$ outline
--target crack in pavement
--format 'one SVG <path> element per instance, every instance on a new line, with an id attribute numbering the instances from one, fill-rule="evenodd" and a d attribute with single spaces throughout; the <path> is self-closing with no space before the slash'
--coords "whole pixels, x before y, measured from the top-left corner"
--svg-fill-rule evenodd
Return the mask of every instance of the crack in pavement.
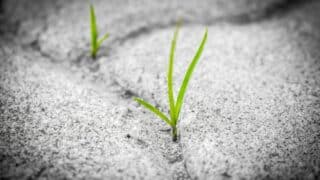
<path id="1" fill-rule="evenodd" d="M 270 18 L 284 11 L 284 6 L 289 10 L 296 7 L 300 3 L 305 4 L 300 0 L 291 1 L 287 0 L 283 2 L 272 6 L 271 6 L 262 13 L 264 15 L 252 16 L 251 13 L 243 15 L 226 17 L 208 20 L 201 22 L 197 23 L 190 21 L 186 20 L 186 25 L 201 24 L 214 24 L 222 22 L 229 22 L 243 24 L 251 23 Z M 137 38 L 142 35 L 146 34 L 151 33 L 156 30 L 168 28 L 174 26 L 175 22 L 170 20 L 167 24 L 152 23 L 148 25 L 137 27 L 139 28 L 134 29 L 126 34 L 123 34 L 117 38 L 114 38 L 111 44 L 119 44 L 119 46 L 112 49 L 115 51 L 111 50 L 108 52 L 112 53 L 121 49 L 121 45 L 127 41 Z M 52 63 L 56 63 L 60 61 L 51 55 L 49 51 L 45 51 L 41 48 L 41 44 L 39 42 L 40 37 L 48 28 L 47 20 L 43 20 L 45 23 L 42 30 L 36 36 L 35 40 L 29 44 L 22 46 L 28 49 L 28 45 L 32 48 L 34 52 L 40 53 L 43 58 L 48 60 Z M 111 76 L 111 81 L 113 82 L 113 86 L 120 88 L 120 90 L 113 92 L 113 93 L 121 98 L 120 104 L 130 104 L 131 97 L 139 95 L 139 93 L 118 82 L 115 77 Z M 178 164 L 183 162 L 183 166 L 187 176 L 191 179 L 184 154 L 183 153 L 183 149 L 179 141 L 179 147 L 175 157 L 171 160 L 166 158 L 169 164 Z M 74 66 L 81 72 L 83 71 L 81 68 L 88 69 L 87 65 L 91 64 L 102 63 L 101 60 L 95 61 L 90 61 L 90 59 L 86 65 L 80 62 L 87 57 L 83 54 L 80 54 L 71 61 L 79 60 L 79 62 L 75 63 L 78 66 Z M 142 148 L 147 148 L 148 144 L 143 140 L 138 138 L 136 143 L 144 147 Z M 72 63 L 67 63 L 65 66 L 66 69 L 75 65 Z M 93 71 L 88 72 L 97 72 L 101 71 L 99 66 Z M 97 90 L 99 89 L 97 85 L 100 81 L 95 81 Z M 44 170 L 40 169 L 40 171 L 35 175 L 41 174 Z M 99 58 L 101 59 L 105 58 L 109 56 L 103 56 Z M 106 73 L 111 75 L 112 71 Z M 292 4 L 292 6 L 288 6 L 288 4 Z M 170 144 L 166 144 L 166 146 L 170 146 Z M 18 47 L 22 45 L 17 44 Z M 65 59 L 64 61 L 70 62 Z M 65 56 L 68 58 L 70 56 Z"/>

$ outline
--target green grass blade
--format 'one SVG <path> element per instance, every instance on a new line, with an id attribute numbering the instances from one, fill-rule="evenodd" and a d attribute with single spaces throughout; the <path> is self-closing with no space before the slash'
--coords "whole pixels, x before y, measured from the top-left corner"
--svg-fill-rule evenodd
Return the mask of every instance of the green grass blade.
<path id="1" fill-rule="evenodd" d="M 139 98 L 134 97 L 136 98 L 133 99 L 142 105 L 147 109 L 154 113 L 158 116 L 169 125 L 172 126 L 173 126 L 172 122 L 160 111 L 156 108 L 150 104 Z"/>
<path id="2" fill-rule="evenodd" d="M 91 45 L 93 56 L 97 50 L 97 46 L 98 32 L 97 28 L 95 12 L 94 8 L 92 4 L 90 4 L 90 21 L 91 37 Z"/>
<path id="3" fill-rule="evenodd" d="M 102 42 L 106 40 L 109 36 L 109 34 L 107 33 L 96 43 L 98 44 L 97 47 L 99 48 L 101 46 Z"/>
<path id="4" fill-rule="evenodd" d="M 188 68 L 183 81 L 181 85 L 177 100 L 176 105 L 176 119 L 178 119 L 179 115 L 183 102 L 184 95 L 185 95 L 188 84 L 194 69 L 197 63 L 200 58 L 203 51 L 204 47 L 205 44 L 207 39 L 208 29 L 206 29 L 205 33 L 199 48 L 198 48 L 197 52 L 194 57 L 191 63 Z"/>
<path id="5" fill-rule="evenodd" d="M 176 29 L 174 33 L 174 36 L 172 40 L 171 45 L 169 61 L 169 65 L 167 77 L 168 94 L 170 109 L 170 116 L 173 123 L 175 124 L 176 120 L 175 119 L 175 103 L 173 89 L 173 75 L 174 59 L 176 44 L 178 35 L 179 27 L 180 29 L 180 25 L 178 22 Z"/>

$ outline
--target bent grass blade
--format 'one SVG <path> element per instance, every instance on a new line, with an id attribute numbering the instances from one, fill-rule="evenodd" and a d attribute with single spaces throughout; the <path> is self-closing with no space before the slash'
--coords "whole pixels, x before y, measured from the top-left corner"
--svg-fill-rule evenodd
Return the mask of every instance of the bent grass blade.
<path id="1" fill-rule="evenodd" d="M 172 122 L 159 110 L 150 104 L 143 100 L 139 98 L 135 97 L 134 100 L 136 101 L 152 112 L 159 116 L 162 120 L 166 122 L 168 125 L 173 126 Z"/>

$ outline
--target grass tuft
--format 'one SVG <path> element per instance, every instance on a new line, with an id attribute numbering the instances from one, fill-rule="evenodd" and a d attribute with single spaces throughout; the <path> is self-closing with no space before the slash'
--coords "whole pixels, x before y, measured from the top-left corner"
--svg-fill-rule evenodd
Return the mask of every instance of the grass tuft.
<path id="1" fill-rule="evenodd" d="M 109 34 L 107 32 L 100 40 L 99 38 L 99 34 L 97 25 L 96 21 L 96 17 L 94 7 L 91 3 L 90 6 L 90 20 L 91 38 L 91 57 L 95 59 L 97 55 L 97 53 L 100 47 L 104 40 L 105 41 L 109 36 Z"/>
<path id="2" fill-rule="evenodd" d="M 178 23 L 171 43 L 170 53 L 169 58 L 167 78 L 168 94 L 168 98 L 170 110 L 170 118 L 163 113 L 155 107 L 143 100 L 135 97 L 134 100 L 136 101 L 147 109 L 154 113 L 158 116 L 171 127 L 172 131 L 172 137 L 173 141 L 177 141 L 178 134 L 177 125 L 184 98 L 187 88 L 189 82 L 196 65 L 200 58 L 202 53 L 207 39 L 208 30 L 206 27 L 205 33 L 201 42 L 200 46 L 197 51 L 185 74 L 184 78 L 182 83 L 176 100 L 175 101 L 173 90 L 173 78 L 174 60 L 176 45 L 179 31 L 180 27 L 180 23 Z"/>

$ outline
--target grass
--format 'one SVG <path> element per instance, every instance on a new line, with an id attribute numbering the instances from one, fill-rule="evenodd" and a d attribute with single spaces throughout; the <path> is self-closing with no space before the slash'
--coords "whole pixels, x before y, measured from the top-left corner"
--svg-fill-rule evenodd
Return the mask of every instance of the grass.
<path id="1" fill-rule="evenodd" d="M 97 25 L 96 21 L 96 17 L 94 7 L 91 3 L 90 6 L 90 20 L 91 38 L 91 57 L 95 59 L 97 55 L 97 53 L 100 47 L 104 40 L 105 41 L 109 36 L 109 34 L 107 32 L 100 40 L 99 38 L 99 34 Z"/>
<path id="2" fill-rule="evenodd" d="M 196 66 L 196 65 L 200 58 L 204 48 L 207 38 L 208 31 L 207 27 L 204 35 L 200 45 L 195 55 L 186 72 L 178 94 L 177 99 L 174 98 L 173 85 L 173 77 L 174 59 L 176 46 L 180 25 L 178 24 L 174 33 L 173 39 L 171 43 L 168 71 L 167 75 L 168 97 L 170 112 L 169 111 L 170 116 L 167 116 L 162 112 L 155 107 L 150 104 L 142 99 L 136 97 L 133 99 L 155 114 L 159 117 L 171 127 L 172 131 L 172 137 L 173 141 L 177 141 L 178 134 L 177 125 L 179 117 L 183 103 L 184 98 L 187 88 L 189 82 L 192 74 Z"/>

